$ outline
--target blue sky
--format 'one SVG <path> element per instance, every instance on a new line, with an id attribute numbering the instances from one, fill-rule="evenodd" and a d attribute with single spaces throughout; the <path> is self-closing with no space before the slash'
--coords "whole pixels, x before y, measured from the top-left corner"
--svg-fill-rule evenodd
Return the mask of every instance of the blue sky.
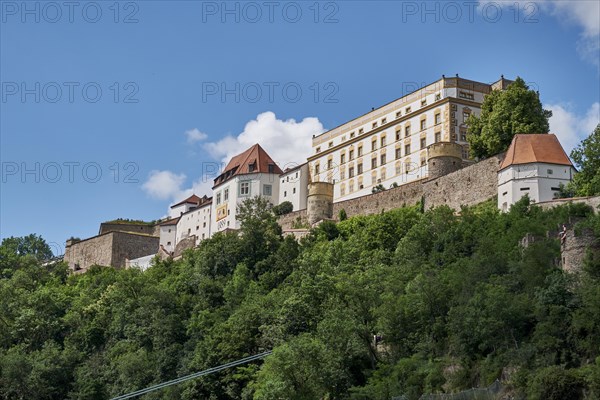
<path id="1" fill-rule="evenodd" d="M 99 223 L 117 217 L 150 220 L 166 215 L 169 204 L 192 192 L 201 195 L 210 188 L 210 173 L 229 156 L 258 141 L 281 164 L 300 162 L 309 153 L 311 135 L 329 129 L 447 74 L 485 82 L 521 76 L 540 92 L 544 105 L 554 111 L 550 129 L 560 137 L 568 150 L 589 134 L 600 119 L 599 40 L 600 11 L 597 1 L 485 2 L 338 1 L 262 2 L 144 1 L 48 2 L 0 1 L 0 156 L 2 164 L 0 199 L 0 232 L 2 237 L 40 233 L 59 254 L 68 236 L 88 237 L 97 234 Z"/>

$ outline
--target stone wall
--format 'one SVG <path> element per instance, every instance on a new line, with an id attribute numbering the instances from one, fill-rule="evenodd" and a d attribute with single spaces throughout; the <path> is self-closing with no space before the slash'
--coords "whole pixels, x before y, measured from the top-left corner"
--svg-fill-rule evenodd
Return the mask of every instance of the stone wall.
<path id="1" fill-rule="evenodd" d="M 561 244 L 561 260 L 562 268 L 569 272 L 577 272 L 581 271 L 585 259 L 588 253 L 588 251 L 592 253 L 594 258 L 600 258 L 600 241 L 591 230 L 585 229 L 580 232 L 577 232 L 572 229 L 568 229 L 565 235 L 564 241 Z"/>
<path id="2" fill-rule="evenodd" d="M 147 256 L 152 254 L 156 254 L 159 248 L 159 237 L 157 236 L 134 234 L 126 232 L 112 232 L 113 239 L 112 248 L 112 260 L 110 265 L 121 268 L 126 266 L 126 259 L 135 259 L 141 257 Z"/>
<path id="3" fill-rule="evenodd" d="M 72 243 L 67 243 L 65 251 L 65 260 L 73 272 L 78 273 L 84 272 L 93 265 L 110 266 L 121 268 L 125 266 L 125 260 L 137 258 L 157 253 L 159 246 L 159 237 L 134 233 L 109 231 L 110 232 L 80 241 Z"/>
<path id="4" fill-rule="evenodd" d="M 195 235 L 191 235 L 180 240 L 177 244 L 174 251 L 174 258 L 182 255 L 184 251 L 188 249 L 193 248 L 196 246 L 196 237 Z"/>
<path id="5" fill-rule="evenodd" d="M 448 205 L 451 209 L 460 210 L 461 205 L 470 206 L 483 202 L 497 196 L 497 172 L 504 155 L 500 155 L 494 156 L 434 180 L 426 182 L 423 189 L 426 210 L 435 207 L 443 205 Z"/>
<path id="6" fill-rule="evenodd" d="M 596 196 L 592 197 L 580 197 L 576 198 L 556 199 L 550 201 L 540 202 L 536 204 L 544 209 L 548 209 L 569 203 L 583 203 L 589 205 L 593 210 L 596 213 L 600 211 L 600 196 Z"/>
<path id="7" fill-rule="evenodd" d="M 114 231 L 127 232 L 136 233 L 154 236 L 160 236 L 160 226 L 158 225 L 141 224 L 131 223 L 115 223 L 105 222 L 100 224 L 99 235 Z"/>
<path id="8" fill-rule="evenodd" d="M 364 215 L 375 214 L 401 207 L 414 205 L 421 200 L 423 193 L 423 185 L 421 180 L 373 194 L 349 200 L 334 203 L 333 212 L 333 218 L 337 220 L 340 209 L 344 209 L 348 217 L 359 215 Z"/>
<path id="9" fill-rule="evenodd" d="M 462 169 L 436 179 L 416 181 L 380 192 L 345 201 L 333 203 L 333 219 L 337 220 L 340 210 L 344 209 L 348 217 L 375 214 L 406 206 L 415 205 L 423 199 L 425 209 L 446 205 L 456 210 L 460 210 L 461 205 L 470 206 L 483 202 L 492 198 L 497 195 L 497 172 L 504 155 L 501 154 L 467 166 Z M 280 217 L 279 222 L 284 230 L 291 229 L 297 218 L 306 218 L 306 210 L 301 210 Z"/>
<path id="10" fill-rule="evenodd" d="M 293 229 L 295 223 L 299 218 L 302 223 L 307 223 L 307 210 L 303 209 L 283 215 L 278 218 L 278 222 L 284 230 L 289 229 Z"/>
<path id="11" fill-rule="evenodd" d="M 111 265 L 112 257 L 112 244 L 113 240 L 112 233 L 109 233 L 97 236 L 70 244 L 67 241 L 64 258 L 71 270 L 76 273 L 81 273 L 86 271 L 91 265 L 102 265 L 106 266 Z"/>

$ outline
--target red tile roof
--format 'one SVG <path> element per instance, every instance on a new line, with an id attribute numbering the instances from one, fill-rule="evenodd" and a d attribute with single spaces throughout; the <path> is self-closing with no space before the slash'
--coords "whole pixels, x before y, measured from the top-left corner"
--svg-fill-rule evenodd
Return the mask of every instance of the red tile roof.
<path id="1" fill-rule="evenodd" d="M 510 146 L 500 167 L 500 170 L 512 165 L 535 163 L 537 162 L 572 166 L 572 164 L 557 138 L 554 134 L 517 134 L 514 137 Z"/>
<path id="2" fill-rule="evenodd" d="M 180 218 L 179 217 L 175 218 L 169 219 L 159 224 L 159 225 L 163 226 L 176 225 L 178 222 Z"/>
<path id="3" fill-rule="evenodd" d="M 210 200 L 212 200 L 212 197 L 208 198 L 205 194 L 202 198 L 194 194 L 192 195 L 186 199 L 178 203 L 171 206 L 171 208 L 174 208 L 181 205 L 186 204 L 192 204 L 198 206 L 203 204 Z"/>
<path id="4" fill-rule="evenodd" d="M 279 175 L 283 172 L 266 152 L 258 143 L 243 152 L 233 157 L 229 162 L 223 171 L 214 181 L 214 185 L 215 187 L 227 181 L 235 176 L 247 174 L 264 173 L 270 173 Z"/>

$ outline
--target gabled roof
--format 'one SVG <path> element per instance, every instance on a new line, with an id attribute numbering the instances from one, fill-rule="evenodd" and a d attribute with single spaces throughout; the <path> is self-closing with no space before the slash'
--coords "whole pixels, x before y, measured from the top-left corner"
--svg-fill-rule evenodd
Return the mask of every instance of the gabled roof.
<path id="1" fill-rule="evenodd" d="M 214 186 L 217 186 L 227 181 L 235 176 L 247 174 L 266 173 L 270 173 L 279 175 L 283 172 L 266 152 L 258 143 L 243 152 L 233 157 L 229 162 L 223 171 L 214 181 Z"/>
<path id="2" fill-rule="evenodd" d="M 191 195 L 191 196 L 184 200 L 178 203 L 171 206 L 170 208 L 174 208 L 181 205 L 186 204 L 191 204 L 197 206 L 201 205 L 206 202 L 212 199 L 212 198 L 213 197 L 209 198 L 205 195 L 201 198 L 198 196 L 194 194 Z"/>
<path id="3" fill-rule="evenodd" d="M 500 167 L 501 170 L 512 165 L 535 163 L 544 163 L 573 166 L 569 158 L 562 147 L 557 137 L 553 134 L 518 134 L 514 136 L 511 144 Z"/>
<path id="4" fill-rule="evenodd" d="M 159 224 L 159 225 L 164 226 L 176 225 L 178 222 L 180 218 L 178 217 L 174 218 L 172 218 L 165 221 Z"/>

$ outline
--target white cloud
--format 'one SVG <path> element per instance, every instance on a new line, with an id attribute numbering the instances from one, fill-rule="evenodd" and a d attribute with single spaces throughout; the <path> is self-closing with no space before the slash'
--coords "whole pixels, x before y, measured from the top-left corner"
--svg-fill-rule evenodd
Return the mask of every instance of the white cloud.
<path id="1" fill-rule="evenodd" d="M 561 23 L 565 23 L 575 25 L 582 29 L 579 40 L 576 44 L 577 51 L 582 59 L 600 67 L 600 2 L 595 0 L 549 0 L 527 1 L 522 0 L 518 1 L 514 0 L 479 0 L 479 6 L 480 10 L 487 4 L 491 3 L 505 7 L 512 7 L 514 13 L 517 7 L 522 17 L 526 16 L 539 20 L 539 13 L 543 12 L 553 16 Z"/>
<path id="2" fill-rule="evenodd" d="M 325 130 L 318 118 L 308 117 L 299 122 L 293 119 L 279 120 L 273 112 L 268 111 L 258 115 L 256 119 L 248 122 L 241 133 L 235 137 L 227 136 L 216 142 L 211 142 L 204 145 L 205 149 L 225 163 L 233 156 L 242 152 L 258 142 L 281 168 L 292 165 L 302 164 L 310 154 L 312 148 L 311 144 L 313 135 L 322 134 Z"/>
<path id="3" fill-rule="evenodd" d="M 142 185 L 142 188 L 149 196 L 162 200 L 172 199 L 181 192 L 181 188 L 186 178 L 185 174 L 177 174 L 166 170 L 162 171 L 154 170 L 150 172 L 148 180 Z"/>
<path id="4" fill-rule="evenodd" d="M 197 142 L 206 140 L 209 136 L 207 134 L 200 131 L 196 128 L 193 129 L 185 131 L 185 134 L 187 138 L 187 142 L 191 144 Z"/>
<path id="5" fill-rule="evenodd" d="M 212 162 L 204 162 L 197 172 L 197 179 L 192 183 L 191 187 L 185 188 L 186 175 L 166 170 L 160 171 L 156 170 L 151 172 L 147 181 L 142 185 L 142 189 L 150 196 L 162 200 L 169 200 L 172 204 L 180 201 L 194 194 L 212 196 L 213 180 L 231 158 L 255 144 L 259 143 L 282 169 L 305 162 L 311 151 L 312 136 L 322 133 L 326 130 L 316 117 L 308 117 L 299 122 L 293 119 L 283 120 L 277 119 L 275 114 L 269 111 L 259 114 L 255 119 L 248 122 L 241 133 L 236 136 L 227 136 L 218 141 L 203 144 L 204 149 L 218 161 Z M 185 132 L 188 142 L 193 143 L 203 141 L 209 136 L 195 128 Z"/>
<path id="6" fill-rule="evenodd" d="M 553 111 L 553 116 L 549 119 L 550 127 L 550 132 L 556 134 L 567 154 L 585 138 L 590 135 L 596 126 L 600 121 L 600 103 L 596 102 L 591 105 L 584 115 L 578 115 L 572 110 L 572 106 L 568 104 L 553 104 L 544 105 L 544 108 Z"/>

